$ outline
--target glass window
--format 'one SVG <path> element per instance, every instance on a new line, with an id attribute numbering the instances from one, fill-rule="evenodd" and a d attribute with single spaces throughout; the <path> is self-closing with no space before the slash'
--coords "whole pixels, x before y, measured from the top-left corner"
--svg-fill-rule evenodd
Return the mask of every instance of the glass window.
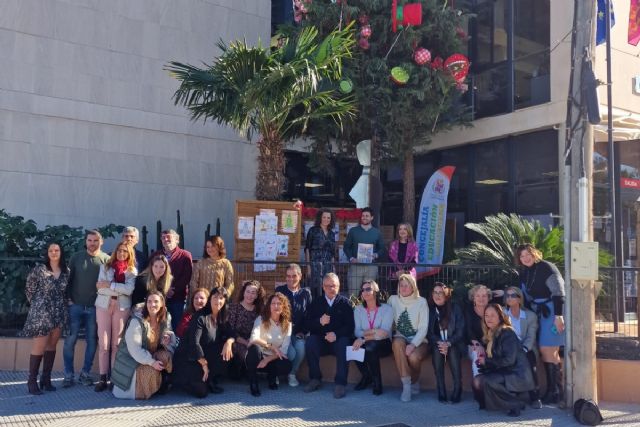
<path id="1" fill-rule="evenodd" d="M 559 201 L 558 184 L 552 185 L 519 187 L 516 193 L 516 212 L 521 215 L 547 215 L 551 213 L 555 215 L 559 214 Z"/>
<path id="2" fill-rule="evenodd" d="M 550 4 L 549 0 L 514 0 L 514 82 L 515 86 L 514 95 L 514 103 L 516 109 L 548 102 L 550 98 L 550 74 L 549 57 L 550 35 Z"/>
<path id="3" fill-rule="evenodd" d="M 506 184 L 509 180 L 509 165 L 506 141 L 504 139 L 490 142 L 478 144 L 474 147 L 474 183 L 476 188 L 497 185 Z"/>
<path id="4" fill-rule="evenodd" d="M 522 185 L 537 184 L 545 182 L 558 182 L 559 177 L 558 164 L 558 141 L 557 132 L 553 130 L 549 130 L 520 135 L 513 138 L 515 156 L 515 168 L 516 184 L 520 186 Z"/>

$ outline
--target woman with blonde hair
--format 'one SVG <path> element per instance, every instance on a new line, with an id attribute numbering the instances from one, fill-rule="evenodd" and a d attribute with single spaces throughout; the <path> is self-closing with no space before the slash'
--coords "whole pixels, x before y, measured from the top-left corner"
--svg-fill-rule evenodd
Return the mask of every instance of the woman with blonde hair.
<path id="1" fill-rule="evenodd" d="M 508 410 L 508 416 L 519 416 L 524 404 L 518 394 L 528 392 L 534 388 L 533 380 L 525 353 L 522 349 L 521 343 L 511 325 L 509 318 L 503 311 L 499 304 L 489 304 L 485 310 L 483 326 L 484 334 L 483 340 L 486 346 L 486 356 L 478 358 L 476 362 L 480 370 L 480 374 L 474 378 L 472 386 L 474 397 L 478 401 L 480 409 L 499 410 Z"/>
<path id="2" fill-rule="evenodd" d="M 145 269 L 140 273 L 135 282 L 135 287 L 132 296 L 132 305 L 136 305 L 140 303 L 144 302 L 146 295 L 151 291 L 156 290 L 162 293 L 165 298 L 173 279 L 169 263 L 164 255 L 155 255 L 150 261 Z"/>
<path id="3" fill-rule="evenodd" d="M 402 401 L 407 402 L 411 400 L 412 394 L 418 394 L 420 390 L 419 380 L 422 362 L 428 355 L 427 335 L 429 323 L 429 309 L 426 299 L 420 296 L 415 279 L 409 274 L 404 274 L 399 277 L 398 283 L 397 294 L 390 297 L 388 303 L 392 307 L 394 314 L 395 332 L 393 337 L 392 346 L 395 362 L 401 378 L 403 389 L 401 396 Z"/>
<path id="4" fill-rule="evenodd" d="M 484 311 L 487 306 L 490 302 L 492 298 L 492 292 L 486 285 L 478 284 L 469 289 L 468 296 L 471 305 L 468 305 L 464 313 L 466 333 L 466 339 L 468 347 L 468 354 L 470 359 L 474 361 L 474 351 L 476 355 L 484 353 L 484 346 L 482 342 L 483 335 Z"/>
<path id="5" fill-rule="evenodd" d="M 258 370 L 266 371 L 270 390 L 278 389 L 276 378 L 288 374 L 291 370 L 291 362 L 287 358 L 287 353 L 292 333 L 291 312 L 288 298 L 282 294 L 278 292 L 268 298 L 261 315 L 255 321 L 246 358 L 246 362 L 250 385 L 250 391 L 253 396 L 260 396 L 257 373 Z"/>
<path id="6" fill-rule="evenodd" d="M 105 264 L 101 265 L 97 283 L 97 295 L 95 303 L 96 309 L 96 320 L 98 332 L 98 346 L 100 379 L 95 386 L 95 392 L 101 392 L 107 389 L 107 378 L 114 363 L 120 340 L 126 322 L 129 317 L 132 304 L 131 295 L 134 289 L 137 272 L 135 265 L 135 254 L 131 245 L 122 242 L 117 245 L 110 258 Z"/>
<path id="7" fill-rule="evenodd" d="M 114 397 L 125 399 L 148 399 L 162 388 L 163 372 L 172 373 L 172 353 L 176 343 L 175 336 L 171 330 L 164 297 L 159 291 L 151 291 L 147 297 L 140 316 L 135 315 L 129 320 L 124 337 L 120 344 L 116 355 L 112 373 L 113 393 Z"/>
<path id="8" fill-rule="evenodd" d="M 418 248 L 413 236 L 413 229 L 410 223 L 403 222 L 397 225 L 396 239 L 391 243 L 388 254 L 390 259 L 395 265 L 390 274 L 390 278 L 395 280 L 401 275 L 407 273 L 411 274 L 416 279 L 415 263 L 417 265 Z"/>

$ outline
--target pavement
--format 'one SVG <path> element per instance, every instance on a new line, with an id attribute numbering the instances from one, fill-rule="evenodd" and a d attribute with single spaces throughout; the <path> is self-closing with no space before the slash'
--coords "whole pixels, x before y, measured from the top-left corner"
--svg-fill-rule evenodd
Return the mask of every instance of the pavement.
<path id="1" fill-rule="evenodd" d="M 27 372 L 0 371 L 0 427 L 39 426 L 71 427 L 82 426 L 100 427 L 105 426 L 125 427 L 160 426 L 256 426 L 260 427 L 279 426 L 376 426 L 380 427 L 461 426 L 580 426 L 568 411 L 549 406 L 536 410 L 527 408 L 519 418 L 511 418 L 500 412 L 479 411 L 470 394 L 464 394 L 462 403 L 455 405 L 438 403 L 434 391 L 424 391 L 407 403 L 399 402 L 400 389 L 385 388 L 383 396 L 373 396 L 370 390 L 355 392 L 351 384 L 347 389 L 347 396 L 339 401 L 333 398 L 333 384 L 327 382 L 318 392 L 303 394 L 302 385 L 292 388 L 285 384 L 275 391 L 270 390 L 261 382 L 262 397 L 250 396 L 247 384 L 236 382 L 224 382 L 225 393 L 198 400 L 178 390 L 144 401 L 127 401 L 115 399 L 109 392 L 97 393 L 90 387 L 77 384 L 67 390 L 61 387 L 62 373 L 54 373 L 54 384 L 59 390 L 39 396 L 29 395 L 26 390 Z M 640 425 L 640 405 L 603 402 L 601 406 L 606 425 L 631 427 Z"/>

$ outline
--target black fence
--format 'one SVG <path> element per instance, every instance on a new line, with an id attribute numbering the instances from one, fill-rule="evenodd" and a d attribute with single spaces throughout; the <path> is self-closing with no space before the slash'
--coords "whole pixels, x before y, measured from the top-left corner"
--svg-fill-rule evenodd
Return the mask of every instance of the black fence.
<path id="1" fill-rule="evenodd" d="M 600 268 L 600 277 L 602 287 L 596 300 L 595 327 L 598 338 L 611 338 L 625 340 L 640 340 L 638 321 L 640 314 L 640 306 L 638 300 L 638 282 L 640 278 L 640 268 Z M 493 289 L 501 289 L 512 284 L 517 284 L 517 278 L 511 269 L 498 266 L 485 266 L 448 264 L 446 265 L 418 265 L 418 269 L 431 269 L 431 274 L 418 280 L 418 286 L 422 295 L 428 295 L 435 282 L 442 282 L 454 288 L 454 297 L 458 302 L 467 301 L 467 290 L 475 284 L 484 284 Z M 397 293 L 397 265 L 381 263 L 373 265 L 367 264 L 334 263 L 329 265 L 309 263 L 299 263 L 303 273 L 303 286 L 320 288 L 318 277 L 322 271 L 334 271 L 340 279 L 342 293 L 349 297 L 357 296 L 360 285 L 364 280 L 376 280 L 382 291 L 389 295 Z M 30 258 L 0 258 L 0 335 L 15 335 L 23 326 L 28 308 L 24 296 L 24 282 L 28 272 L 39 260 Z M 242 282 L 249 279 L 259 279 L 270 291 L 276 285 L 285 283 L 287 263 L 277 262 L 234 261 L 236 290 Z"/>

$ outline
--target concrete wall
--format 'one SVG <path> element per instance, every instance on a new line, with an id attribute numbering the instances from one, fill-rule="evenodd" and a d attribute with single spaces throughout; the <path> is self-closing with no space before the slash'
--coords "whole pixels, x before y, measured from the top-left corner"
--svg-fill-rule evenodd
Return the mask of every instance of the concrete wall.
<path id="1" fill-rule="evenodd" d="M 212 123 L 191 123 L 183 107 L 173 107 L 171 97 L 178 84 L 161 68 L 170 60 L 193 63 L 210 62 L 219 53 L 214 45 L 219 39 L 230 40 L 244 37 L 251 43 L 270 38 L 270 2 L 250 0 L 6 0 L 0 4 L 0 207 L 38 222 L 40 226 L 62 224 L 91 227 L 108 223 L 146 225 L 155 232 L 155 223 L 159 218 L 165 227 L 175 227 L 175 213 L 179 208 L 184 222 L 187 248 L 200 255 L 205 225 L 221 217 L 224 239 L 232 244 L 234 200 L 253 198 L 256 149 L 232 131 Z M 155 243 L 155 233 L 151 233 L 150 241 Z"/>

